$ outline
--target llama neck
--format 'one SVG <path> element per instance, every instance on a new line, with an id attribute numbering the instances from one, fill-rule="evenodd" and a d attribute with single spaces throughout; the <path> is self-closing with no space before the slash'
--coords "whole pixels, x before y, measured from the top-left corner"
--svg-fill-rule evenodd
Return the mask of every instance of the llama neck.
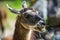
<path id="1" fill-rule="evenodd" d="M 36 39 L 37 35 L 33 30 L 30 30 L 27 36 L 27 40 L 36 40 L 37 38 Z"/>
<path id="2" fill-rule="evenodd" d="M 19 16 L 18 17 L 18 18 L 15 25 L 15 30 L 13 38 L 13 40 L 34 40 L 35 36 L 34 33 L 36 33 L 32 30 L 29 30 L 25 28 L 24 27 L 21 23 L 22 22 L 18 22 L 21 20 Z M 33 37 L 34 35 L 34 39 Z M 27 27 L 27 26 L 26 25 L 26 27 Z"/>
<path id="3" fill-rule="evenodd" d="M 30 40 L 31 39 L 32 31 L 33 30 L 30 30 L 27 36 L 27 40 Z"/>

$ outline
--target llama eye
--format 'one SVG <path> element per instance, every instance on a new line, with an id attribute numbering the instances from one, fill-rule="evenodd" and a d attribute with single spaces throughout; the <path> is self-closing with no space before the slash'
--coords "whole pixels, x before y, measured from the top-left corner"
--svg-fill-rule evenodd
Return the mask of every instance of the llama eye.
<path id="1" fill-rule="evenodd" d="M 27 18 L 29 18 L 29 14 L 27 13 L 26 13 L 23 15 Z"/>

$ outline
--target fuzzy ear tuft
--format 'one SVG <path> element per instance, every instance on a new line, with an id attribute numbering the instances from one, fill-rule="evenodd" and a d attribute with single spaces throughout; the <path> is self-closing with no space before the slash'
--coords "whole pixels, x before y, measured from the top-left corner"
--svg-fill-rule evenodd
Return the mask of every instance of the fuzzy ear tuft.
<path id="1" fill-rule="evenodd" d="M 22 3 L 22 7 L 25 8 L 27 8 L 27 4 L 26 1 L 23 1 Z"/>

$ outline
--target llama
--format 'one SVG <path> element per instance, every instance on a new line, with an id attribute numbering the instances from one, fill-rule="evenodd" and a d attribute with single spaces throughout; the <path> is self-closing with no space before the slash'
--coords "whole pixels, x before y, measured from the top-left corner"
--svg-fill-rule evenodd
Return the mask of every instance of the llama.
<path id="1" fill-rule="evenodd" d="M 23 9 L 19 11 L 20 10 L 16 10 L 8 6 L 8 3 L 7 5 L 8 9 L 12 12 L 16 14 L 20 14 L 17 16 L 17 19 L 15 25 L 15 29 L 14 33 L 13 40 L 37 40 L 38 34 L 37 36 L 36 32 L 45 32 L 46 31 L 45 28 L 45 24 L 43 18 L 42 18 L 36 14 L 38 14 L 38 10 L 37 12 L 36 10 L 32 8 L 28 8 L 26 4 L 26 0 L 25 2 L 24 0 L 22 5 Z M 42 25 L 41 26 L 41 24 L 42 24 Z"/>

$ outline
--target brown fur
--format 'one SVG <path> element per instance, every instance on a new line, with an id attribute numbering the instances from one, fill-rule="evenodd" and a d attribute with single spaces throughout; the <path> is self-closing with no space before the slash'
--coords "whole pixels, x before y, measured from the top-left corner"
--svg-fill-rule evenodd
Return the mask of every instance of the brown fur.
<path id="1" fill-rule="evenodd" d="M 13 38 L 13 40 L 27 40 L 26 37 L 27 39 L 27 35 L 30 30 L 29 31 L 29 26 L 27 20 L 25 18 L 18 16 L 15 26 L 15 32 Z M 35 35 L 37 34 L 33 31 L 31 35 L 32 35 L 30 40 L 36 40 L 35 36 L 36 37 Z M 26 24 L 25 26 L 27 27 L 26 29 L 21 23 L 22 22 Z"/>
<path id="2" fill-rule="evenodd" d="M 20 15 L 22 16 L 18 16 L 17 19 L 15 26 L 15 30 L 13 38 L 13 40 L 27 40 L 28 38 L 27 39 L 27 34 L 28 34 L 30 30 L 30 26 L 32 26 L 32 30 L 33 28 L 34 30 L 33 26 L 35 25 L 31 24 L 33 25 L 29 24 L 29 23 L 27 19 L 25 18 L 23 14 Z M 37 35 L 35 31 L 33 30 L 31 35 L 31 36 L 30 40 L 36 40 L 37 38 L 36 37 Z M 39 28 L 39 30 L 40 31 L 44 28 Z M 38 29 L 38 28 L 36 29 L 37 31 Z"/>
<path id="3" fill-rule="evenodd" d="M 18 16 L 16 23 L 15 27 L 16 25 L 15 30 L 15 31 L 13 40 L 26 40 L 26 38 L 25 38 L 27 33 L 28 33 L 29 30 L 28 30 L 23 27 L 24 26 L 20 24 L 21 18 L 22 17 Z"/>

